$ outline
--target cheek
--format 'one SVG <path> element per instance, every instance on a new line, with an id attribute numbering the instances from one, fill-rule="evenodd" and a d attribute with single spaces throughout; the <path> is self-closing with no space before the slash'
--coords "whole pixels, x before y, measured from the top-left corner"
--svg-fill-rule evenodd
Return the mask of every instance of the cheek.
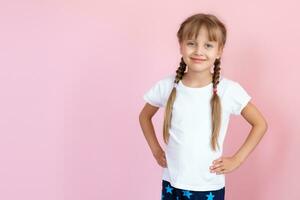
<path id="1" fill-rule="evenodd" d="M 187 47 L 183 47 L 179 50 L 181 50 L 182 54 L 189 55 L 193 53 L 194 51 L 194 49 L 192 48 Z"/>
<path id="2" fill-rule="evenodd" d="M 213 52 L 208 54 L 207 55 L 207 56 L 210 61 L 214 62 L 215 58 L 216 60 L 217 55 Z"/>
<path id="3" fill-rule="evenodd" d="M 181 51 L 182 55 L 189 55 L 189 51 L 186 49 L 184 49 Z"/>

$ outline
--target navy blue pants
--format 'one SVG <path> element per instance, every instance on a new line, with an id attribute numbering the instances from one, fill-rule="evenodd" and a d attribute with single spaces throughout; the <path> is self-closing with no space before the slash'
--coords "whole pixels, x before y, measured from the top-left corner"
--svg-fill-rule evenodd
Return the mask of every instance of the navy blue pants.
<path id="1" fill-rule="evenodd" d="M 161 200 L 224 200 L 225 196 L 225 187 L 219 190 L 205 191 L 197 191 L 185 190 L 177 188 L 172 187 L 170 183 L 168 181 L 164 180 L 162 180 L 162 191 Z"/>

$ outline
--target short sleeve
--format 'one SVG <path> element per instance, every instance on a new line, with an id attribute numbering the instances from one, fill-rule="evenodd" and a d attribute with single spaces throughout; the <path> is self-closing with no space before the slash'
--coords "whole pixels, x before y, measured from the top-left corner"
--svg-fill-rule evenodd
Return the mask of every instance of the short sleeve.
<path id="1" fill-rule="evenodd" d="M 155 83 L 143 96 L 144 100 L 150 104 L 157 107 L 165 107 L 166 104 L 171 92 L 174 87 L 174 84 L 175 76 L 172 74 L 164 77 Z"/>
<path id="2" fill-rule="evenodd" d="M 229 96 L 230 108 L 230 112 L 235 115 L 240 115 L 243 109 L 251 99 L 251 97 L 245 89 L 237 82 L 232 82 L 232 84 L 229 90 Z"/>
<path id="3" fill-rule="evenodd" d="M 163 90 L 162 86 L 162 82 L 161 80 L 157 82 L 143 95 L 143 99 L 150 104 L 157 107 L 163 107 L 163 101 L 162 94 Z"/>

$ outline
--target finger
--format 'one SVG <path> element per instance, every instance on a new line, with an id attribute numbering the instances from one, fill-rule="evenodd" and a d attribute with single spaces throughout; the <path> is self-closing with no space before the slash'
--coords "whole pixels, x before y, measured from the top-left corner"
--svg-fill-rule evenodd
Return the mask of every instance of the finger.
<path id="1" fill-rule="evenodd" d="M 231 172 L 231 170 L 226 169 L 221 172 L 224 174 Z"/>
<path id="2" fill-rule="evenodd" d="M 218 167 L 220 168 L 216 168 L 215 170 L 212 170 L 217 173 L 220 173 L 224 171 L 226 169 L 222 167 Z"/>
<path id="3" fill-rule="evenodd" d="M 210 170 L 213 172 L 218 172 L 223 170 L 226 168 L 222 165 L 220 166 L 219 166 L 213 169 Z"/>
<path id="4" fill-rule="evenodd" d="M 222 157 L 218 159 L 213 161 L 213 164 L 217 164 L 218 163 L 223 162 L 223 158 Z"/>
<path id="5" fill-rule="evenodd" d="M 216 174 L 225 174 L 226 172 L 226 170 L 224 169 L 222 170 L 217 172 Z"/>
<path id="6" fill-rule="evenodd" d="M 223 164 L 216 164 L 212 166 L 211 165 L 210 169 L 214 169 L 218 167 L 223 166 Z"/>
<path id="7" fill-rule="evenodd" d="M 210 170 L 214 170 L 221 167 L 224 167 L 224 164 L 222 163 L 220 164 L 216 164 L 210 167 Z"/>
<path id="8" fill-rule="evenodd" d="M 220 162 L 216 162 L 211 165 L 212 169 L 213 168 L 220 166 L 225 164 L 224 163 L 219 161 Z"/>

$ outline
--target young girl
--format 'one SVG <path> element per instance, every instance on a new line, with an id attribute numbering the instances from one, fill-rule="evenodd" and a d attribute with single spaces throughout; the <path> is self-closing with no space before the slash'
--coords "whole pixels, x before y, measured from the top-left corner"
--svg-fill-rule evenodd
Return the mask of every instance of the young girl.
<path id="1" fill-rule="evenodd" d="M 169 75 L 160 80 L 143 96 L 146 103 L 139 116 L 140 125 L 154 157 L 159 165 L 163 167 L 162 184 L 162 199 L 167 200 L 189 199 L 210 200 L 224 200 L 225 192 L 225 174 L 237 169 L 259 142 L 267 129 L 266 121 L 254 104 L 250 102 L 251 97 L 238 82 L 231 80 L 220 75 L 221 56 L 226 40 L 226 29 L 223 23 L 213 15 L 200 13 L 188 17 L 181 25 L 177 33 L 182 58 L 175 75 Z M 242 115 L 252 128 L 245 142 L 234 155 L 227 157 L 222 157 L 223 144 L 231 114 Z M 163 130 L 163 138 L 166 145 L 166 154 L 162 149 L 157 139 L 151 119 L 160 107 L 165 107 Z"/>

